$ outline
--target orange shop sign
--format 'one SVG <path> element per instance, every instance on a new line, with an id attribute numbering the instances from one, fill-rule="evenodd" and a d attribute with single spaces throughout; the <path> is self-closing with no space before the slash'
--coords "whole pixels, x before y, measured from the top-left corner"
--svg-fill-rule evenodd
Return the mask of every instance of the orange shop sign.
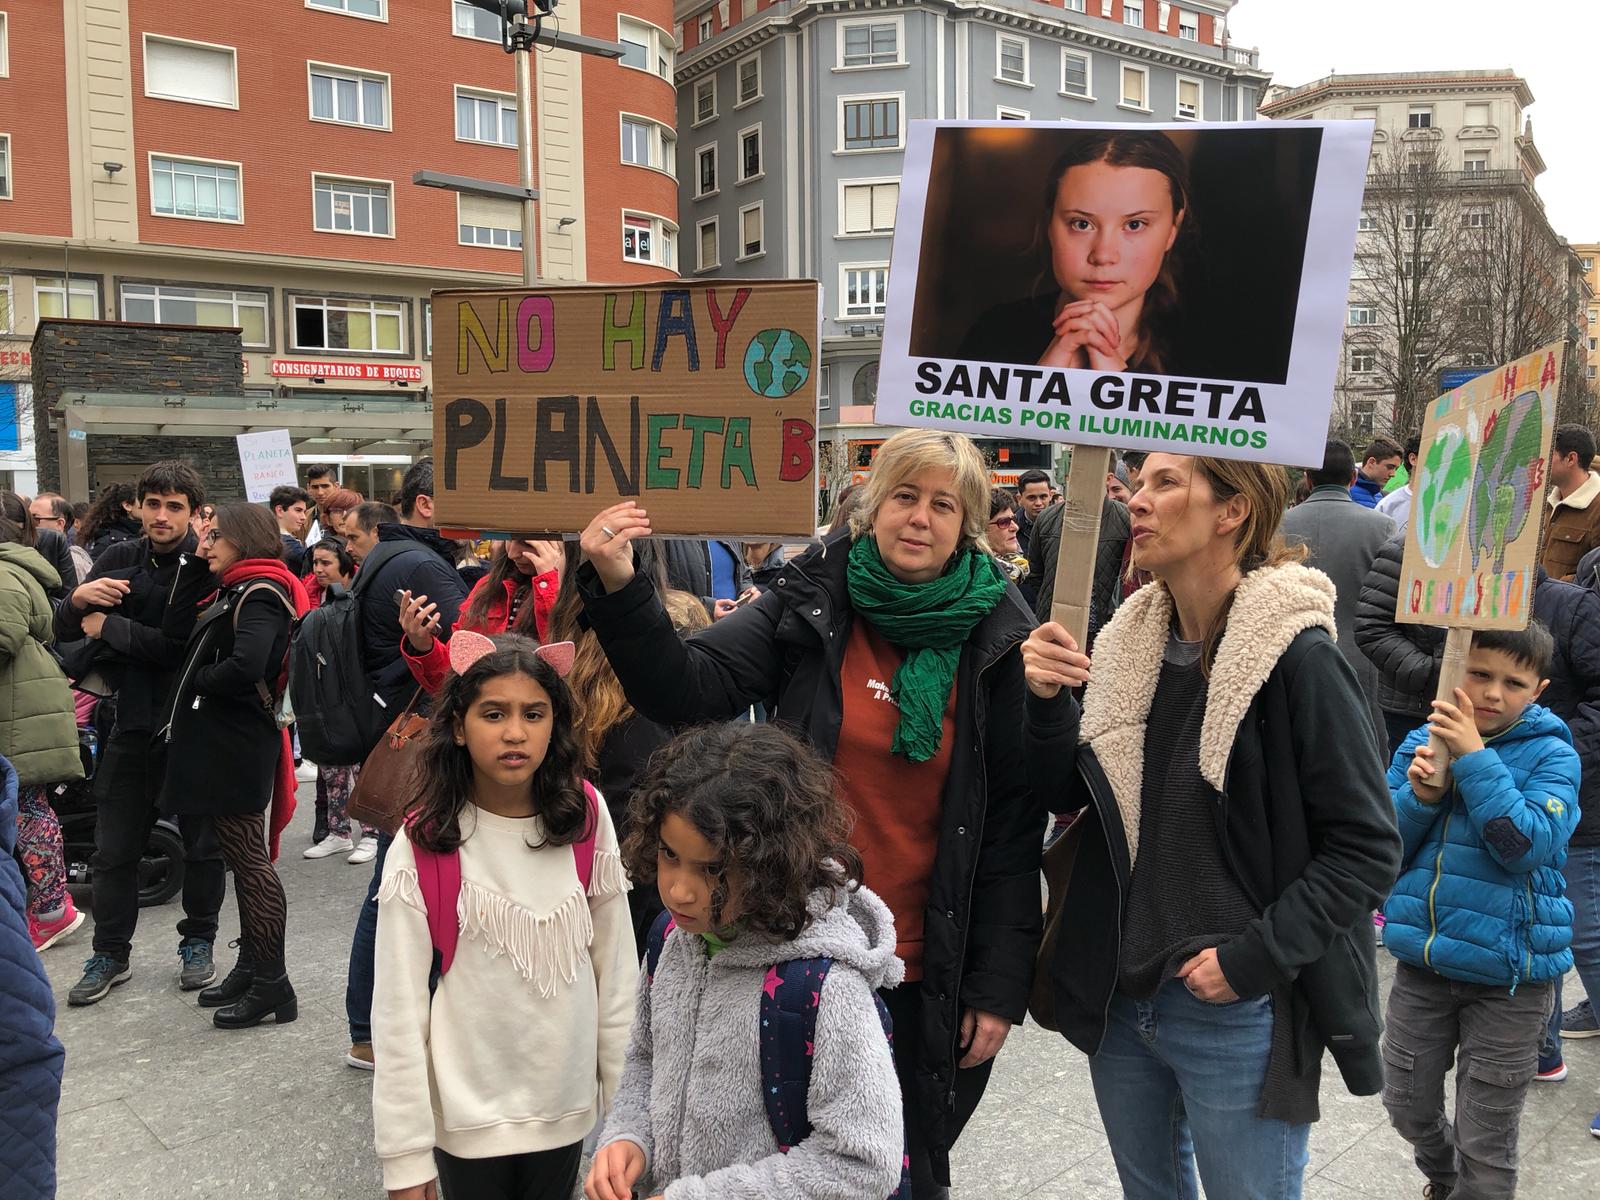
<path id="1" fill-rule="evenodd" d="M 337 379 L 346 380 L 419 382 L 424 378 L 421 365 L 385 363 L 328 363 L 293 360 L 272 360 L 270 373 L 275 377 Z"/>

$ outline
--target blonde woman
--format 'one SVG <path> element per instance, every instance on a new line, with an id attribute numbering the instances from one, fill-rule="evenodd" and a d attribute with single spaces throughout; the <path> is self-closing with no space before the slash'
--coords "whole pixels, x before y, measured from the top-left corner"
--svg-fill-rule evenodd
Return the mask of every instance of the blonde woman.
<path id="1" fill-rule="evenodd" d="M 601 512 L 583 533 L 579 589 L 592 627 L 636 710 L 669 726 L 730 718 L 775 695 L 775 719 L 804 734 L 837 770 L 841 795 L 858 815 L 851 842 L 863 858 L 866 881 L 891 907 L 908 982 L 883 994 L 894 1020 L 913 1191 L 922 1200 L 948 1188 L 948 1151 L 983 1094 L 993 1058 L 1025 1011 L 1040 927 L 1037 873 L 1042 812 L 1027 787 L 1021 755 L 1022 670 L 1019 647 L 1034 622 L 984 545 L 990 490 L 986 465 L 970 440 L 959 434 L 907 429 L 884 442 L 850 525 L 783 568 L 763 595 L 705 631 L 679 642 L 651 583 L 633 570 L 631 544 L 651 534 L 648 512 L 630 501 Z"/>
<path id="2" fill-rule="evenodd" d="M 1197 1196 L 1196 1169 L 1207 1194 L 1239 1200 L 1295 1200 L 1301 1189 L 1324 1049 L 1331 1050 L 1352 1092 L 1371 1095 L 1383 1086 L 1371 912 L 1395 880 L 1401 850 L 1379 751 L 1359 684 L 1336 644 L 1332 583 L 1284 547 L 1277 530 L 1291 491 L 1282 467 L 1151 453 L 1130 502 L 1132 565 L 1155 578 L 1123 603 L 1095 641 L 1093 666 L 1057 623 L 1034 630 L 1026 645 L 1028 771 L 1055 811 L 1084 813 L 1055 958 L 1043 965 L 1062 1034 L 1090 1057 L 1091 1077 L 1125 1195 L 1133 1200 Z M 1088 681 L 1082 713 L 1067 689 Z"/>

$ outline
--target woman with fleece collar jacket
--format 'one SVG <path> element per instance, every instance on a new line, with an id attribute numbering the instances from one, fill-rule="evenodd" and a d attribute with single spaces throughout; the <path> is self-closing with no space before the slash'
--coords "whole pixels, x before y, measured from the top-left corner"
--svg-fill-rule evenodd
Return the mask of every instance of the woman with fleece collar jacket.
<path id="1" fill-rule="evenodd" d="M 1298 564 L 1276 535 L 1290 486 L 1280 467 L 1151 453 L 1130 508 L 1135 564 L 1156 579 L 1129 598 L 1099 635 L 1082 713 L 1066 688 L 1089 678 L 1089 662 L 1059 625 L 1044 625 L 1023 646 L 1028 686 L 1025 762 L 1050 808 L 1084 813 L 1054 960 L 1042 966 L 1061 1032 L 1085 1053 L 1125 1194 L 1136 1199 L 1196 1194 L 1195 1165 L 1208 1194 L 1244 1200 L 1300 1196 L 1324 1048 L 1332 1051 L 1352 1093 L 1375 1094 L 1382 1086 L 1374 945 L 1369 914 L 1396 878 L 1401 850 L 1380 757 L 1359 685 L 1336 645 L 1332 586 L 1326 576 Z"/>

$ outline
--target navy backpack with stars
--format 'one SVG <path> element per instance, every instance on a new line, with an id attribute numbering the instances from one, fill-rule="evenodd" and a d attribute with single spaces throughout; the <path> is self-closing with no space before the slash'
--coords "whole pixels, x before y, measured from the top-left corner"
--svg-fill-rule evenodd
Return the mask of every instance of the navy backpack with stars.
<path id="1" fill-rule="evenodd" d="M 770 968 L 760 1004 L 760 1059 L 763 1084 L 762 1094 L 770 1126 L 781 1152 L 786 1153 L 810 1134 L 812 1128 L 808 1116 L 808 1095 L 819 996 L 833 959 L 821 957 L 783 961 Z M 662 912 L 652 926 L 646 944 L 646 972 L 651 984 L 668 934 L 675 928 L 669 912 Z M 903 1157 L 900 1183 L 886 1200 L 912 1200 L 908 1161 Z M 882 999 L 874 991 L 874 1000 L 886 1038 L 893 1047 L 892 1019 Z"/>

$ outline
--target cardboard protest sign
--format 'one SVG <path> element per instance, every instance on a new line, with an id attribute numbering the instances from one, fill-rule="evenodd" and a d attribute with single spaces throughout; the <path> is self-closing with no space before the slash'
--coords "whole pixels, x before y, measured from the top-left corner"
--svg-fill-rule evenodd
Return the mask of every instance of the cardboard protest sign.
<path id="1" fill-rule="evenodd" d="M 627 497 L 639 498 L 657 535 L 811 537 L 815 531 L 817 474 L 815 456 L 819 295 L 815 281 L 750 281 L 738 283 L 686 282 L 632 286 L 436 292 L 433 297 L 436 522 L 443 528 L 512 533 L 579 533 L 601 509 Z"/>
<path id="2" fill-rule="evenodd" d="M 238 434 L 236 438 L 247 499 L 253 503 L 266 502 L 274 488 L 281 486 L 297 486 L 298 482 L 294 455 L 288 430 L 280 429 Z"/>
<path id="3" fill-rule="evenodd" d="M 1523 629 L 1530 619 L 1546 486 L 1546 466 L 1552 440 L 1563 353 L 1559 342 L 1472 380 L 1438 398 L 1426 411 L 1399 589 L 1396 621 L 1468 629 Z"/>
<path id="4" fill-rule="evenodd" d="M 1372 129 L 1368 121 L 1141 124 L 920 121 L 911 123 L 891 265 L 877 416 L 881 423 L 932 426 L 971 433 L 1309 465 L 1322 462 Z"/>

